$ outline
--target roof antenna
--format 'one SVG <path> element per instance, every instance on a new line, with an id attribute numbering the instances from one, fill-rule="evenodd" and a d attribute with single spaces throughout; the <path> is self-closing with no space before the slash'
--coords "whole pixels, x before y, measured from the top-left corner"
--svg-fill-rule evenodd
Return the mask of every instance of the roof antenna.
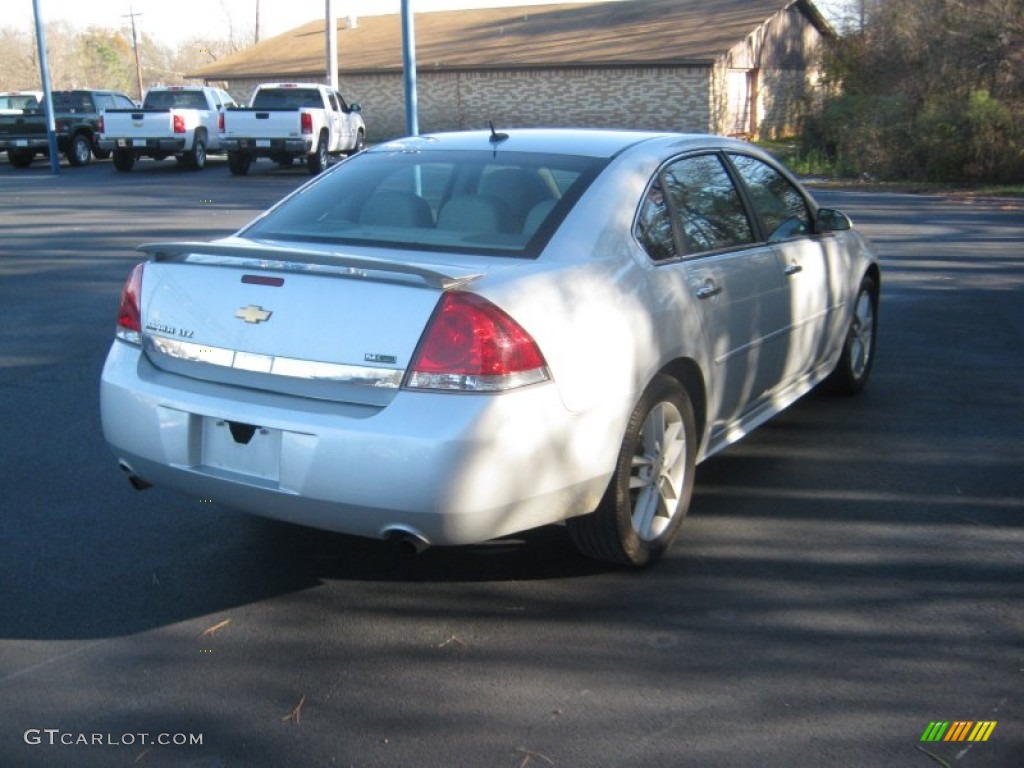
<path id="1" fill-rule="evenodd" d="M 508 139 L 509 135 L 503 132 L 497 132 L 492 121 L 489 121 L 489 123 L 491 134 L 489 141 L 494 144 L 500 143 Z"/>

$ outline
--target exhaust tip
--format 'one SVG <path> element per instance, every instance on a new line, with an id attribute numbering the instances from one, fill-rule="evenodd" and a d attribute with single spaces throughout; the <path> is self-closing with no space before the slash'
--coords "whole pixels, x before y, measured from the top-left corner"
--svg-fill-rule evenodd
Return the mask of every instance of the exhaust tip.
<path id="1" fill-rule="evenodd" d="M 384 531 L 383 535 L 385 539 L 393 543 L 400 552 L 409 556 L 417 555 L 427 549 L 430 545 L 426 538 L 414 531 L 402 528 L 389 528 Z"/>
<path id="2" fill-rule="evenodd" d="M 138 491 L 142 491 L 153 486 L 136 475 L 133 469 L 128 463 L 123 460 L 119 460 L 119 467 L 122 471 L 127 473 L 129 482 L 134 489 Z"/>
<path id="3" fill-rule="evenodd" d="M 137 491 L 143 491 L 153 486 L 135 475 L 130 475 L 128 479 L 132 487 Z"/>

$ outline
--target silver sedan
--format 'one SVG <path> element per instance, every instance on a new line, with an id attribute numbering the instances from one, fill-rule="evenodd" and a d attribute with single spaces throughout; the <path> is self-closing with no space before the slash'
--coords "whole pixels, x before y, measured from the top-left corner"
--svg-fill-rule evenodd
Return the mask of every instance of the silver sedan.
<path id="1" fill-rule="evenodd" d="M 749 144 L 711 136 L 613 131 L 514 130 L 445 134 L 396 140 L 355 156 L 298 190 L 232 237 L 210 243 L 156 243 L 140 247 L 149 258 L 134 268 L 123 290 L 113 343 L 101 377 L 101 410 L 105 437 L 136 488 L 156 484 L 261 515 L 340 532 L 423 545 L 468 544 L 563 520 L 580 551 L 602 560 L 639 567 L 655 561 L 677 536 L 689 505 L 696 464 L 736 441 L 821 383 L 850 394 L 865 386 L 874 356 L 880 272 L 869 245 L 837 210 L 820 208 L 785 168 Z"/>

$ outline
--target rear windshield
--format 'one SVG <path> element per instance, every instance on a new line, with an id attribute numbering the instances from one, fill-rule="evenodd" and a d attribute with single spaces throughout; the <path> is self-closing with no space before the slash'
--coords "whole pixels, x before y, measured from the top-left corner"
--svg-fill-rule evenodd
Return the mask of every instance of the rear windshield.
<path id="1" fill-rule="evenodd" d="M 0 97 L 0 109 L 9 109 L 32 110 L 38 109 L 40 105 L 38 100 L 34 94 L 2 94 Z"/>
<path id="2" fill-rule="evenodd" d="M 170 109 L 174 108 L 207 110 L 208 106 L 205 96 L 201 91 L 152 91 L 146 94 L 143 107 L 147 109 Z"/>
<path id="3" fill-rule="evenodd" d="M 88 113 L 95 112 L 95 108 L 91 96 L 88 92 L 80 91 L 57 91 L 52 93 L 53 106 L 55 112 L 66 113 Z"/>
<path id="4" fill-rule="evenodd" d="M 535 257 L 572 206 L 608 160 L 602 158 L 493 151 L 438 151 L 369 152 L 353 157 L 243 231 L 249 238 L 467 252 L 509 256 Z"/>
<path id="5" fill-rule="evenodd" d="M 315 89 L 296 88 L 292 89 L 282 88 L 260 90 L 256 93 L 252 103 L 252 108 L 261 109 L 269 109 L 324 108 L 324 103 L 319 91 Z"/>

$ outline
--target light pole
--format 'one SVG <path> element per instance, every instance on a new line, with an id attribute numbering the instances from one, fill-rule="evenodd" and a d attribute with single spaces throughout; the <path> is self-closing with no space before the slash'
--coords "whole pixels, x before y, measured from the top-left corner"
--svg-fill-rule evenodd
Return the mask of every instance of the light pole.
<path id="1" fill-rule="evenodd" d="M 48 146 L 51 172 L 54 176 L 59 174 L 59 160 L 56 136 L 55 120 L 52 96 L 52 88 L 50 78 L 46 45 L 45 31 L 42 21 L 39 0 L 33 0 L 33 8 L 35 19 L 37 43 L 44 96 L 48 139 Z"/>
<path id="2" fill-rule="evenodd" d="M 401 0 L 402 29 L 403 45 L 403 62 L 406 110 L 406 135 L 414 136 L 419 134 L 418 119 L 418 107 L 416 73 L 414 21 L 411 6 L 411 0 Z"/>

